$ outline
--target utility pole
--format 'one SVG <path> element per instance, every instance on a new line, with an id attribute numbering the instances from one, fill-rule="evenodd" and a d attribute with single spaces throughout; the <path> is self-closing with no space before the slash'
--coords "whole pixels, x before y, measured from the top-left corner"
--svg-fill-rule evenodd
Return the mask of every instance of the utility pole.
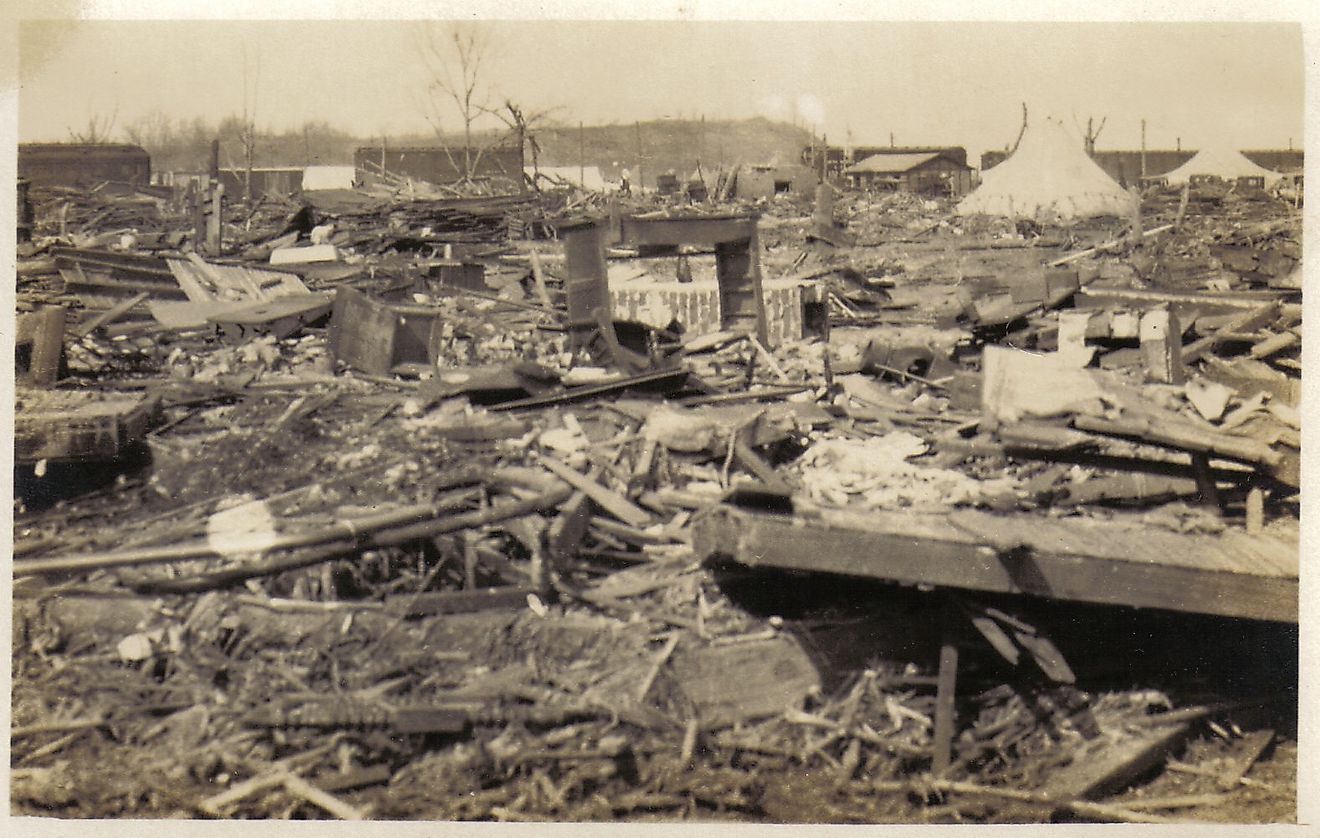
<path id="1" fill-rule="evenodd" d="M 894 133 L 891 131 L 889 134 L 890 145 L 891 149 L 895 147 L 895 140 Z"/>
<path id="2" fill-rule="evenodd" d="M 579 122 L 579 165 L 580 173 L 579 186 L 585 189 L 585 139 L 584 126 L 582 121 Z"/>
<path id="3" fill-rule="evenodd" d="M 1141 121 L 1141 155 L 1140 159 L 1141 173 L 1141 178 L 1144 180 L 1147 176 L 1146 140 L 1146 121 L 1143 117 Z"/>
<path id="4" fill-rule="evenodd" d="M 637 149 L 637 158 L 638 180 L 639 189 L 644 189 L 644 176 L 643 161 L 644 159 L 642 141 L 642 134 L 640 126 L 640 121 L 635 122 Z"/>
<path id="5" fill-rule="evenodd" d="M 704 182 L 704 175 L 702 169 L 702 158 L 704 150 L 705 117 L 703 112 L 700 118 L 696 167 L 698 178 Z"/>
<path id="6" fill-rule="evenodd" d="M 1181 138 L 1177 136 L 1176 141 L 1176 150 L 1180 152 L 1181 152 Z"/>

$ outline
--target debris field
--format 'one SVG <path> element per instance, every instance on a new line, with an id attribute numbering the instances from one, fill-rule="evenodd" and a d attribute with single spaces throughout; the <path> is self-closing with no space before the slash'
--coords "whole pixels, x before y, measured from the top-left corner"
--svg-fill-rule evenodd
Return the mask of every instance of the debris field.
<path id="1" fill-rule="evenodd" d="M 1148 187 L 1135 217 L 1024 224 L 1002 216 L 957 216 L 949 199 L 821 186 L 816 196 L 737 201 L 717 184 L 705 202 L 641 193 L 612 197 L 565 187 L 503 194 L 380 181 L 375 187 L 238 203 L 146 187 L 32 188 L 32 239 L 19 245 L 10 803 L 14 814 L 66 817 L 896 823 L 1271 822 L 1295 820 L 1300 483 L 1301 217 L 1295 205 L 1250 189 Z"/>

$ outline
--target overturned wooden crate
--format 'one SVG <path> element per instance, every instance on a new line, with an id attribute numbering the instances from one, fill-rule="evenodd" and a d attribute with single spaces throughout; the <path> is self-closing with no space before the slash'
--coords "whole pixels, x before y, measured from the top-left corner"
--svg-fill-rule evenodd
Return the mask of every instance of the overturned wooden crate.
<path id="1" fill-rule="evenodd" d="M 355 288 L 344 286 L 337 290 L 332 309 L 328 336 L 331 353 L 336 360 L 354 368 L 373 375 L 388 376 L 400 365 L 429 364 L 438 352 L 433 346 L 442 338 L 442 311 L 435 307 L 378 300 Z"/>
<path id="2" fill-rule="evenodd" d="M 118 394 L 107 396 L 94 392 L 48 391 L 20 390 L 16 396 L 15 429 L 15 461 L 21 464 L 32 464 L 44 460 L 55 462 L 113 460 L 131 446 L 142 441 L 156 406 L 156 401 L 136 395 Z"/>

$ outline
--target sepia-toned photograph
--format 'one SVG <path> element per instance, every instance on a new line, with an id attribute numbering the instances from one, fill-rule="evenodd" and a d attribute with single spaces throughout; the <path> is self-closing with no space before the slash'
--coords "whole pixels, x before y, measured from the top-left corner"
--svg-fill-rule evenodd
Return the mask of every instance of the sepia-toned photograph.
<path id="1" fill-rule="evenodd" d="M 422 3 L 409 19 L 323 19 L 206 18 L 16 20 L 15 231 L 9 815 L 31 825 L 91 820 L 182 820 L 693 824 L 1299 824 L 1303 676 L 1301 652 L 1303 236 L 1307 61 L 1301 20 L 997 21 L 706 18 L 699 3 L 669 19 L 487 17 Z"/>

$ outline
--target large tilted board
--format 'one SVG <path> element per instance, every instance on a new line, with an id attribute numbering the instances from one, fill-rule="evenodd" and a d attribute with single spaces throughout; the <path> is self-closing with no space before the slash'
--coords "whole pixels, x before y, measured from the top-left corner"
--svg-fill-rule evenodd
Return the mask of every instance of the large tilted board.
<path id="1" fill-rule="evenodd" d="M 1298 620 L 1298 540 L 1270 533 L 1250 536 L 1234 529 L 1215 534 L 1187 534 L 1124 522 L 1025 515 L 999 515 L 972 510 L 958 510 L 946 515 L 825 510 L 809 515 L 769 514 L 722 506 L 694 524 L 694 546 L 699 556 L 726 555 L 745 565 L 788 568 L 954 588 L 1027 594 L 1051 598 L 1287 622 Z"/>

